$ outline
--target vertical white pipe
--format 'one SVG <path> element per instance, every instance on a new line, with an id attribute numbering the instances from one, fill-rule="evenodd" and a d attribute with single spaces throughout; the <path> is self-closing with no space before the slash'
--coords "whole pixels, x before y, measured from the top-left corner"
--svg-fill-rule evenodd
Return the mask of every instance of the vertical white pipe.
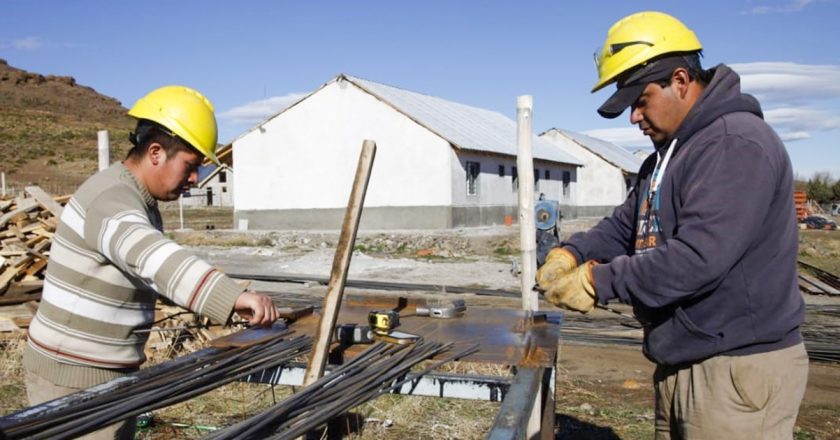
<path id="1" fill-rule="evenodd" d="M 517 97 L 517 141 L 518 147 L 517 162 L 519 181 L 519 210 L 520 244 L 522 264 L 521 279 L 522 307 L 527 311 L 538 311 L 538 292 L 533 290 L 536 277 L 536 232 L 534 198 L 534 172 L 532 152 L 532 129 L 533 99 L 531 95 L 522 95 Z"/>
<path id="2" fill-rule="evenodd" d="M 105 169 L 110 166 L 110 149 L 109 132 L 106 130 L 99 130 L 98 133 L 98 168 L 100 171 Z"/>
<path id="3" fill-rule="evenodd" d="M 183 204 L 182 199 L 183 201 L 183 195 L 182 195 L 178 198 L 179 204 L 179 212 L 180 230 L 184 230 L 184 225 L 183 208 Z"/>
<path id="4" fill-rule="evenodd" d="M 522 95 L 517 97 L 517 165 L 519 172 L 519 209 L 520 243 L 522 264 L 521 279 L 522 303 L 523 308 L 527 314 L 538 310 L 539 300 L 538 293 L 533 290 L 536 279 L 536 225 L 535 218 L 534 173 L 532 149 L 532 131 L 533 99 L 531 95 Z M 526 429 L 526 439 L 538 438 L 541 432 L 544 409 L 542 405 L 542 386 L 540 391 L 534 395 L 534 402 Z"/>

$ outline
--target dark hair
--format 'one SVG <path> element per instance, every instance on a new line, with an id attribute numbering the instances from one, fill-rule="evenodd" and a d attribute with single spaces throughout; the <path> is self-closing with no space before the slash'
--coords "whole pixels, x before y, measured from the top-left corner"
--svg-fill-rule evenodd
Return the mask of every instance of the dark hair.
<path id="1" fill-rule="evenodd" d="M 174 157 L 180 151 L 189 151 L 194 149 L 190 145 L 161 125 L 155 122 L 148 120 L 142 119 L 138 121 L 135 131 L 129 134 L 129 140 L 133 145 L 126 155 L 126 159 L 142 157 L 147 152 L 148 148 L 151 144 L 156 142 L 163 146 L 166 153 L 167 157 Z"/>
<path id="2" fill-rule="evenodd" d="M 703 69 L 700 60 L 702 53 L 698 51 L 676 55 L 682 58 L 684 65 L 683 67 L 687 69 L 690 80 L 696 81 L 703 86 L 707 86 L 715 73 L 711 70 Z M 670 75 L 666 79 L 656 82 L 662 87 L 670 86 L 672 75 Z M 672 57 L 676 54 L 667 54 L 668 57 Z"/>

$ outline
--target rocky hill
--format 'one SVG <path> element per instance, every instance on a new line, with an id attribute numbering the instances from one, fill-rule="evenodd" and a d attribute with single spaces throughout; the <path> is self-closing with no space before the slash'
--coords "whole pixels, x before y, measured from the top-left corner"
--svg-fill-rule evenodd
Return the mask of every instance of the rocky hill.
<path id="1" fill-rule="evenodd" d="M 0 59 L 0 171 L 6 172 L 6 185 L 9 190 L 22 189 L 24 185 L 36 184 L 54 194 L 68 194 L 97 169 L 97 131 L 110 130 L 112 161 L 122 158 L 130 145 L 127 139 L 128 133 L 133 127 L 133 120 L 126 115 L 127 109 L 116 99 L 102 95 L 92 88 L 77 84 L 73 77 L 33 73 L 10 66 L 6 60 Z"/>

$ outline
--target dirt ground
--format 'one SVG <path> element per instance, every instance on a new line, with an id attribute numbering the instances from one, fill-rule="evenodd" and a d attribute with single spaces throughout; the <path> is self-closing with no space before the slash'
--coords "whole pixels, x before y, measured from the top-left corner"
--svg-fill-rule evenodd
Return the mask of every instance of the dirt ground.
<path id="1" fill-rule="evenodd" d="M 638 343 L 641 331 L 627 327 L 628 318 L 599 309 L 586 316 L 567 312 L 556 377 L 556 439 L 652 439 L 654 410 L 652 382 L 653 365 L 642 356 Z M 518 291 L 518 231 L 512 228 L 490 227 L 447 231 L 359 231 L 348 279 L 442 284 Z M 229 273 L 268 274 L 305 274 L 328 277 L 339 235 L 334 231 L 287 232 L 210 230 L 187 217 L 186 222 L 196 229 L 172 232 L 170 236 Z M 353 411 L 363 419 L 364 429 L 350 438 L 383 440 L 406 438 L 484 438 L 499 408 L 496 403 L 396 396 L 384 396 Z M 289 391 L 248 384 L 232 384 L 190 402 L 155 413 L 155 427 L 139 432 L 138 439 L 200 438 L 215 426 L 224 426 L 257 411 Z M 840 439 L 840 363 L 812 362 L 807 391 L 801 407 L 795 435 L 797 439 Z M 13 350 L 4 350 L 0 365 L 4 365 L 0 390 L 0 413 L 7 413 L 26 405 Z M 802 233 L 802 257 L 823 268 L 840 260 L 840 231 L 832 235 Z M 840 340 L 840 317 L 808 312 L 814 331 L 835 335 L 834 340 Z M 628 345 L 591 344 L 574 337 L 582 334 L 622 335 L 632 341 Z M 466 296 L 468 304 L 520 308 L 518 299 Z M 840 307 L 840 298 L 806 295 L 807 304 Z M 590 227 L 593 221 L 564 222 L 564 235 Z M 286 287 L 304 295 L 323 296 L 324 288 Z M 253 282 L 252 289 L 276 292 L 276 283 Z M 169 230 L 177 219 L 170 211 L 166 219 Z"/>

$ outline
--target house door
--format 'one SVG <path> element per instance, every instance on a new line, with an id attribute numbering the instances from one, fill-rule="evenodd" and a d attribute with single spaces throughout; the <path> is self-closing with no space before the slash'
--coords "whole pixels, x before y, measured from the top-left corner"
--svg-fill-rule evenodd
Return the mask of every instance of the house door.
<path id="1" fill-rule="evenodd" d="M 208 187 L 206 190 L 206 202 L 207 206 L 213 206 L 213 194 L 212 187 Z"/>

